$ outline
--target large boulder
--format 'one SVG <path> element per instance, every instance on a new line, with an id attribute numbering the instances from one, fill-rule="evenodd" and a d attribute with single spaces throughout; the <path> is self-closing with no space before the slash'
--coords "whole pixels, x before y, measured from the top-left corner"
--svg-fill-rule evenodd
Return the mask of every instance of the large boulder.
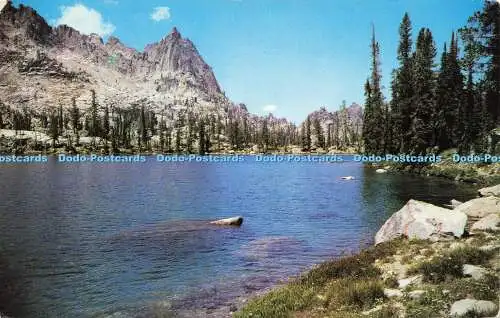
<path id="1" fill-rule="evenodd" d="M 454 210 L 445 209 L 431 204 L 415 200 L 409 200 L 405 206 L 390 217 L 376 234 L 375 239 L 375 244 L 377 244 L 400 237 L 424 239 L 429 239 L 433 241 L 437 241 L 444 238 L 456 237 L 460 237 L 464 234 L 464 230 L 467 222 L 467 214 Z"/>
<path id="2" fill-rule="evenodd" d="M 478 190 L 480 196 L 484 196 L 482 197 L 489 196 L 495 196 L 500 197 L 500 184 L 494 186 L 483 188 Z"/>
<path id="3" fill-rule="evenodd" d="M 473 199 L 462 204 L 455 208 L 454 211 L 462 212 L 466 214 L 470 217 L 478 218 L 482 218 L 490 214 L 496 213 L 500 213 L 500 198 L 492 196 L 485 197 Z"/>
<path id="4" fill-rule="evenodd" d="M 462 268 L 463 274 L 463 275 L 472 277 L 473 279 L 478 280 L 482 279 L 487 273 L 487 271 L 485 268 L 478 266 L 468 264 L 464 264 Z"/>
<path id="5" fill-rule="evenodd" d="M 450 317 L 462 317 L 467 315 L 467 317 L 471 317 L 470 314 L 475 314 L 474 318 L 478 316 L 483 317 L 496 314 L 497 310 L 497 306 L 494 302 L 482 300 L 468 299 L 463 299 L 453 303 L 450 309 Z"/>
<path id="6" fill-rule="evenodd" d="M 222 225 L 239 226 L 243 223 L 243 217 L 239 216 L 235 217 L 217 220 L 215 221 L 211 221 L 210 224 L 218 225 Z"/>
<path id="7" fill-rule="evenodd" d="M 473 224 L 471 227 L 471 230 L 483 230 L 481 231 L 490 230 L 494 230 L 492 231 L 500 230 L 500 215 L 498 214 L 489 214 Z"/>

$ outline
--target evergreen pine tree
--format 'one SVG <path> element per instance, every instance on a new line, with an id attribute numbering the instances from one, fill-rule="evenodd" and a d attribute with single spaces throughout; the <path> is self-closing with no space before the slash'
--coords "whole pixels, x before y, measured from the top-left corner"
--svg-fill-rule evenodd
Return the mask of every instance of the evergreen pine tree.
<path id="1" fill-rule="evenodd" d="M 202 119 L 199 124 L 199 137 L 198 152 L 200 155 L 204 155 L 206 153 L 205 148 L 205 125 L 204 120 Z"/>
<path id="2" fill-rule="evenodd" d="M 57 140 L 60 135 L 59 128 L 59 124 L 58 117 L 55 112 L 54 110 L 51 114 L 50 119 L 50 133 L 52 141 L 52 147 L 54 148 Z"/>
<path id="3" fill-rule="evenodd" d="M 324 150 L 325 146 L 325 143 L 323 131 L 319 118 L 315 118 L 314 121 L 314 130 L 317 137 L 316 140 L 316 147 L 323 148 Z"/>
<path id="4" fill-rule="evenodd" d="M 62 134 L 64 129 L 64 123 L 63 110 L 62 105 L 59 105 L 58 114 L 58 125 L 59 133 Z"/>
<path id="5" fill-rule="evenodd" d="M 95 137 L 97 136 L 98 128 L 98 118 L 97 120 L 98 112 L 98 106 L 96 100 L 96 92 L 92 88 L 91 93 L 91 120 L 89 130 L 89 136 Z"/>
<path id="6" fill-rule="evenodd" d="M 393 140 L 392 151 L 406 153 L 409 149 L 410 132 L 411 120 L 411 115 L 414 111 L 413 98 L 414 93 L 413 88 L 412 51 L 412 41 L 411 37 L 412 30 L 411 21 L 408 13 L 405 13 L 399 28 L 399 34 L 400 38 L 398 48 L 398 57 L 399 67 L 395 72 L 392 82 L 392 91 L 391 112 L 393 132 Z"/>
<path id="7" fill-rule="evenodd" d="M 110 121 L 109 112 L 109 108 L 110 107 L 106 106 L 104 111 L 103 124 L 103 132 L 102 137 L 107 140 L 109 136 L 110 130 Z"/>
<path id="8" fill-rule="evenodd" d="M 427 148 L 431 146 L 433 139 L 434 127 L 432 123 L 435 103 L 435 81 L 433 68 L 436 51 L 433 40 L 432 34 L 428 28 L 421 28 L 417 39 L 414 66 L 414 70 L 415 106 L 415 113 L 412 121 L 411 134 L 411 153 L 422 154 L 427 152 Z"/>
<path id="9" fill-rule="evenodd" d="M 365 153 L 378 154 L 383 152 L 384 129 L 385 123 L 383 112 L 384 103 L 381 88 L 381 79 L 379 55 L 379 45 L 375 37 L 375 31 L 373 27 L 371 46 L 371 55 L 372 59 L 371 64 L 371 74 L 370 79 L 365 86 L 365 90 L 366 102 L 365 107 L 363 137 L 365 144 Z"/>
<path id="10" fill-rule="evenodd" d="M 302 147 L 304 151 L 310 151 L 311 149 L 311 120 L 309 115 L 303 125 L 302 142 Z"/>

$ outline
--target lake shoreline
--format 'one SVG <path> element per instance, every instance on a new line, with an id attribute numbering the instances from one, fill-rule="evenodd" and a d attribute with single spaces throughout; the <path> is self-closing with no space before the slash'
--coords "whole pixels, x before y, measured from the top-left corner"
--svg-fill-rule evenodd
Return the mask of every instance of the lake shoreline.
<path id="1" fill-rule="evenodd" d="M 443 162 L 424 165 L 416 165 L 412 164 L 408 165 L 398 164 L 377 164 L 372 166 L 377 169 L 382 169 L 399 173 L 406 173 L 424 176 L 431 176 L 476 185 L 487 186 L 500 183 L 500 163 L 483 164 L 469 163 L 456 163 L 446 158 Z"/>
<path id="2" fill-rule="evenodd" d="M 474 310 L 483 310 L 482 314 L 476 312 L 474 317 L 500 316 L 498 308 L 500 293 L 500 223 L 491 225 L 497 230 L 481 229 L 469 218 L 465 236 L 449 240 L 439 240 L 435 241 L 400 238 L 383 242 L 346 257 L 318 264 L 311 270 L 303 274 L 286 284 L 278 286 L 246 303 L 235 315 L 235 317 L 287 317 L 291 315 L 295 317 L 371 317 L 375 318 L 398 317 L 414 317 L 447 316 L 450 311 L 455 314 L 461 313 L 471 315 Z M 500 185 L 479 192 L 483 194 L 493 194 L 487 198 L 499 200 Z M 492 213 L 500 219 L 500 210 Z M 471 206 L 473 200 L 462 204 Z M 470 213 L 475 214 L 474 208 Z"/>

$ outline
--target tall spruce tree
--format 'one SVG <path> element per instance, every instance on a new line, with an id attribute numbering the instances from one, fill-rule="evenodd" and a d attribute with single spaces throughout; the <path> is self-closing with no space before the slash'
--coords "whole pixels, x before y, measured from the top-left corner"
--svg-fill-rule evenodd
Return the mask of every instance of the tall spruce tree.
<path id="1" fill-rule="evenodd" d="M 450 147 L 451 141 L 451 137 L 448 132 L 445 116 L 450 98 L 449 91 L 449 75 L 448 73 L 449 69 L 447 65 L 448 55 L 447 44 L 445 43 L 441 57 L 440 70 L 437 80 L 436 99 L 436 105 L 434 113 L 434 144 L 438 146 L 441 150 Z"/>
<path id="2" fill-rule="evenodd" d="M 459 31 L 465 43 L 465 48 L 466 56 L 474 56 L 475 62 L 474 72 L 483 75 L 476 85 L 481 98 L 475 102 L 477 111 L 482 108 L 483 110 L 481 115 L 476 118 L 482 117 L 481 128 L 481 132 L 478 138 L 483 140 L 489 133 L 492 128 L 500 126 L 500 4 L 496 1 L 485 1 L 482 10 L 477 12 L 469 18 L 467 25 Z M 474 144 L 483 144 L 484 141 L 477 140 Z M 476 104 L 483 103 L 484 107 Z"/>
<path id="3" fill-rule="evenodd" d="M 311 149 L 311 120 L 309 115 L 306 119 L 305 123 L 303 123 L 302 143 L 302 147 L 304 151 L 310 151 Z"/>
<path id="4" fill-rule="evenodd" d="M 453 31 L 451 39 L 449 53 L 447 50 L 446 43 L 442 54 L 440 70 L 437 81 L 436 100 L 434 118 L 435 129 L 434 134 L 435 139 L 433 143 L 441 150 L 453 147 L 459 144 L 464 128 L 461 122 L 468 119 L 464 118 L 465 112 L 463 105 L 463 91 L 464 83 L 458 57 L 458 42 Z"/>
<path id="5" fill-rule="evenodd" d="M 365 94 L 366 98 L 363 133 L 363 138 L 365 146 L 365 152 L 372 154 L 381 154 L 384 150 L 383 142 L 384 138 L 384 130 L 385 122 L 383 112 L 384 103 L 381 88 L 381 83 L 380 60 L 379 56 L 380 52 L 379 45 L 375 37 L 375 30 L 373 26 L 371 45 L 371 75 L 369 80 L 365 86 Z"/>
<path id="6" fill-rule="evenodd" d="M 364 146 L 365 153 L 369 153 L 374 148 L 373 143 L 371 136 L 371 127 L 373 126 L 372 113 L 373 113 L 372 108 L 372 99 L 371 86 L 368 78 L 365 83 L 364 89 L 365 101 L 365 106 L 363 114 L 363 120 L 362 135 Z"/>
<path id="7" fill-rule="evenodd" d="M 411 115 L 414 111 L 413 71 L 412 60 L 412 27 L 409 15 L 406 12 L 399 27 L 399 42 L 397 56 L 399 67 L 393 76 L 392 85 L 392 94 L 391 109 L 392 125 L 393 129 L 392 134 L 393 138 L 391 150 L 397 152 L 408 152 L 409 148 L 410 133 L 411 119 Z"/>
<path id="8" fill-rule="evenodd" d="M 319 118 L 315 118 L 314 123 L 314 128 L 316 136 L 316 147 L 323 148 L 324 150 L 325 146 L 325 143 L 323 131 Z"/>
<path id="9" fill-rule="evenodd" d="M 451 40 L 450 49 L 447 62 L 449 76 L 450 101 L 448 105 L 446 114 L 445 116 L 448 134 L 451 136 L 451 144 L 448 146 L 456 146 L 464 132 L 464 128 L 461 123 L 469 119 L 465 117 L 464 104 L 464 77 L 461 71 L 461 67 L 459 58 L 458 39 L 453 31 Z"/>
<path id="10" fill-rule="evenodd" d="M 110 131 L 110 121 L 109 108 L 110 107 L 106 106 L 104 111 L 103 124 L 102 134 L 102 138 L 106 139 L 106 141 L 108 140 Z"/>
<path id="11" fill-rule="evenodd" d="M 198 152 L 200 155 L 204 155 L 206 152 L 206 148 L 205 150 L 206 144 L 205 123 L 203 119 L 202 119 L 199 124 L 199 137 Z"/>
<path id="12" fill-rule="evenodd" d="M 432 145 L 434 129 L 433 124 L 433 118 L 435 102 L 435 77 L 433 68 L 436 51 L 431 31 L 426 28 L 422 28 L 419 33 L 417 40 L 414 64 L 414 72 L 415 106 L 415 112 L 413 116 L 411 131 L 411 147 L 410 152 L 418 154 L 426 153 L 428 148 Z"/>
<path id="13" fill-rule="evenodd" d="M 89 129 L 89 136 L 96 137 L 98 134 L 98 106 L 96 100 L 96 92 L 92 88 L 91 93 L 91 110 L 90 108 L 91 113 L 91 117 L 90 119 L 91 121 Z"/>

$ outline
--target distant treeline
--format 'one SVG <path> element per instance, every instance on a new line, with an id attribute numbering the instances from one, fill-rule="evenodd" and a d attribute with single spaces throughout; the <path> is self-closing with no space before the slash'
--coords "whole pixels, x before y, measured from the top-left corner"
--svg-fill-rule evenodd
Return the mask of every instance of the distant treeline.
<path id="1" fill-rule="evenodd" d="M 227 105 L 217 110 L 202 113 L 195 99 L 183 102 L 183 107 L 177 110 L 172 109 L 174 105 L 168 105 L 160 115 L 140 103 L 123 107 L 111 107 L 107 105 L 100 105 L 97 101 L 96 92 L 92 89 L 90 106 L 83 111 L 78 107 L 74 97 L 70 108 L 60 106 L 49 111 L 35 112 L 29 109 L 13 110 L 0 102 L 0 128 L 19 130 L 37 130 L 48 134 L 52 140 L 52 148 L 60 144 L 61 136 L 64 140 L 64 146 L 71 148 L 81 146 L 81 137 L 92 137 L 91 149 L 103 148 L 108 152 L 118 152 L 124 149 L 135 151 L 159 151 L 169 153 L 205 153 L 232 150 L 243 150 L 255 145 L 264 151 L 287 147 L 300 141 L 298 129 L 293 123 L 280 121 L 272 116 L 260 117 L 249 114 L 244 105 Z"/>
<path id="2" fill-rule="evenodd" d="M 272 115 L 258 116 L 249 113 L 244 104 L 237 105 L 221 101 L 209 110 L 203 110 L 196 98 L 165 105 L 164 110 L 158 113 L 139 103 L 122 107 L 111 106 L 98 103 L 95 90 L 91 90 L 90 105 L 81 110 L 73 97 L 71 107 L 61 105 L 36 112 L 28 108 L 14 109 L 0 102 L 0 129 L 39 131 L 50 136 L 52 148 L 65 147 L 67 151 L 79 151 L 77 147 L 83 147 L 89 150 L 102 150 L 116 153 L 130 150 L 134 152 L 153 151 L 168 153 L 197 153 L 202 154 L 214 152 L 245 151 L 271 152 L 276 151 L 291 151 L 292 146 L 306 152 L 333 147 L 342 150 L 360 144 L 360 127 L 351 127 L 347 110 L 344 103 L 340 111 L 331 114 L 321 107 L 320 113 L 328 114 L 331 119 L 327 124 L 316 116 L 310 115 L 299 127 L 284 119 L 278 119 Z M 33 150 L 47 151 L 47 144 L 40 141 L 30 141 L 13 148 L 20 152 Z M 91 144 L 82 142 L 81 137 L 91 137 Z"/>
<path id="3" fill-rule="evenodd" d="M 380 55 L 379 46 L 373 30 L 371 45 L 371 75 L 365 85 L 365 107 L 363 133 L 365 153 L 407 153 L 420 154 L 440 151 L 450 148 L 457 148 L 460 153 L 493 151 L 494 140 L 500 133 L 492 131 L 500 124 L 500 4 L 496 1 L 485 1 L 483 9 L 473 14 L 464 27 L 452 33 L 450 43 L 444 45 L 439 67 L 435 67 L 436 49 L 431 31 L 425 27 L 419 30 L 414 49 L 412 35 L 412 27 L 409 15 L 405 14 L 399 27 L 398 68 L 393 70 L 391 86 L 392 95 L 390 102 L 385 102 L 381 89 Z"/>

